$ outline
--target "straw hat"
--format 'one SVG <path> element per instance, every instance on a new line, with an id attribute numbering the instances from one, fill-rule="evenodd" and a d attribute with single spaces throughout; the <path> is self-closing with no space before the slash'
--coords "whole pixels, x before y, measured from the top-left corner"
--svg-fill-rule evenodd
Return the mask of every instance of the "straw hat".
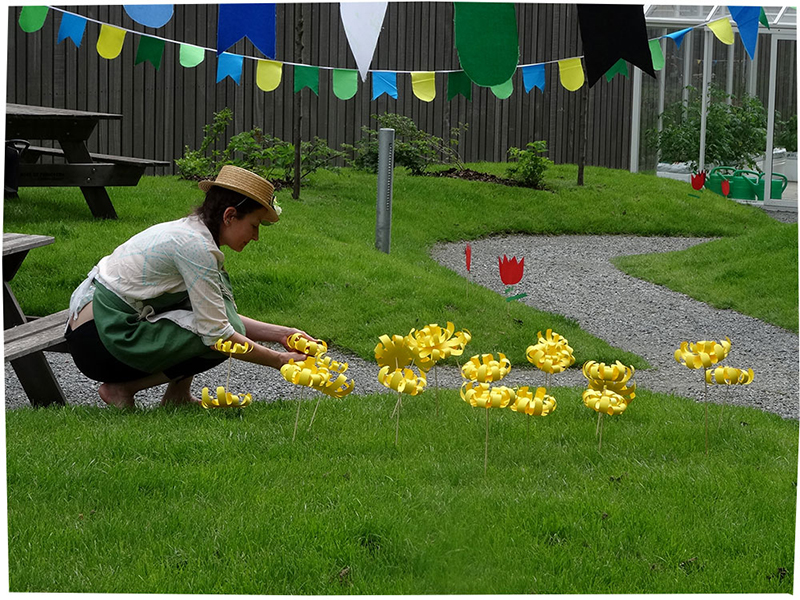
<path id="1" fill-rule="evenodd" d="M 279 221 L 279 212 L 275 208 L 273 195 L 274 187 L 269 181 L 245 169 L 231 165 L 224 165 L 215 180 L 207 180 L 199 182 L 199 188 L 207 193 L 213 185 L 237 192 L 259 203 L 268 210 L 267 221 L 274 223 Z"/>

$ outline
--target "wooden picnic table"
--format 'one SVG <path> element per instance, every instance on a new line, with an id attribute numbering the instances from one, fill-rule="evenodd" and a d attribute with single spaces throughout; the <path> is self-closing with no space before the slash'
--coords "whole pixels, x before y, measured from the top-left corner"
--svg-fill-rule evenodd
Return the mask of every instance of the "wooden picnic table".
<path id="1" fill-rule="evenodd" d="M 170 162 L 90 153 L 86 142 L 101 120 L 120 120 L 123 116 L 119 114 L 83 111 L 17 104 L 6 104 L 6 139 L 41 140 L 53 140 L 58 142 L 60 148 L 32 146 L 22 153 L 19 177 L 19 187 L 64 186 L 76 186 L 80 188 L 93 215 L 98 218 L 117 218 L 116 213 L 105 186 L 136 186 L 147 167 L 169 166 Z M 62 156 L 65 163 L 42 164 L 38 162 L 41 156 Z"/>
<path id="2" fill-rule="evenodd" d="M 54 243 L 54 238 L 49 236 L 12 233 L 4 233 L 2 249 L 3 259 L 3 298 L 5 359 L 9 360 L 23 388 L 34 406 L 43 406 L 53 403 L 65 404 L 67 399 L 42 351 L 46 348 L 54 350 L 58 344 L 63 343 L 63 331 L 66 326 L 68 310 L 36 320 L 32 320 L 25 316 L 9 284 L 20 268 L 25 258 L 31 250 Z M 12 346 L 17 341 L 17 347 Z"/>

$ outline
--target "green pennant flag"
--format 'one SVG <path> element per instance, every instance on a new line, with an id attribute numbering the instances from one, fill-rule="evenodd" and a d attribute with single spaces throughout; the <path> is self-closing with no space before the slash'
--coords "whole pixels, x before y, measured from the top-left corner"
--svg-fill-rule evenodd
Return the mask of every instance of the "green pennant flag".
<path id="1" fill-rule="evenodd" d="M 336 97 L 342 100 L 349 100 L 357 93 L 358 87 L 358 71 L 346 69 L 333 69 L 333 90 Z"/>
<path id="2" fill-rule="evenodd" d="M 165 45 L 165 40 L 141 35 L 134 64 L 136 65 L 143 62 L 148 61 L 158 70 L 160 66 Z"/>
<path id="3" fill-rule="evenodd" d="M 22 30 L 28 33 L 35 32 L 42 28 L 49 10 L 47 6 L 23 6 L 19 18 L 19 24 Z"/>
<path id="4" fill-rule="evenodd" d="M 506 99 L 512 95 L 513 91 L 513 76 L 505 82 L 491 87 L 490 88 L 495 96 L 500 99 Z"/>
<path id="5" fill-rule="evenodd" d="M 294 65 L 294 92 L 296 93 L 300 91 L 305 87 L 311 88 L 315 95 L 319 96 L 319 67 L 299 65 Z"/>
<path id="6" fill-rule="evenodd" d="M 605 77 L 608 83 L 611 81 L 615 75 L 620 74 L 627 78 L 629 74 L 628 69 L 627 63 L 624 59 L 620 59 L 606 72 Z"/>
<path id="7" fill-rule="evenodd" d="M 654 39 L 649 41 L 650 50 L 652 59 L 653 67 L 654 71 L 658 71 L 663 69 L 665 65 L 665 60 L 660 41 L 659 39 Z"/>
<path id="8" fill-rule="evenodd" d="M 472 82 L 464 71 L 457 71 L 448 73 L 447 84 L 447 100 L 449 101 L 457 95 L 460 94 L 465 97 L 468 101 L 471 101 Z"/>
<path id="9" fill-rule="evenodd" d="M 762 6 L 759 18 L 759 23 L 763 25 L 768 29 L 770 29 L 769 21 L 768 20 L 767 16 L 763 7 Z"/>

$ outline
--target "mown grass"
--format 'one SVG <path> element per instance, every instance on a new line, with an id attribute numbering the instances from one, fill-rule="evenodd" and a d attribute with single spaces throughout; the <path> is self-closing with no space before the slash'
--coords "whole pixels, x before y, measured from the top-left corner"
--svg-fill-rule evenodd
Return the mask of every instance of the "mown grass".
<path id="1" fill-rule="evenodd" d="M 568 593 L 792 593 L 798 423 L 752 409 L 727 406 L 718 429 L 719 406 L 711 407 L 710 452 L 704 455 L 703 406 L 684 399 L 642 391 L 623 415 L 605 420 L 602 447 L 598 452 L 595 414 L 582 406 L 579 389 L 555 388 L 559 408 L 546 418 L 529 418 L 506 409 L 490 411 L 489 467 L 484 476 L 485 412 L 461 402 L 456 391 L 441 391 L 441 415 L 437 419 L 432 391 L 403 401 L 398 448 L 394 446 L 393 394 L 322 401 L 311 432 L 306 430 L 313 402 L 304 402 L 297 439 L 293 444 L 294 402 L 257 403 L 235 414 L 198 409 L 122 412 L 84 407 L 12 411 L 6 414 L 10 591 L 22 592 L 99 592 L 289 594 Z"/>
<path id="2" fill-rule="evenodd" d="M 288 191 L 279 196 L 285 211 L 281 224 L 263 231 L 261 240 L 239 254 L 225 251 L 241 312 L 272 322 L 293 324 L 370 360 L 380 334 L 402 334 L 428 323 L 450 321 L 473 332 L 473 352 L 504 352 L 514 362 L 524 361 L 524 351 L 539 330 L 553 329 L 570 339 L 579 363 L 589 359 L 604 361 L 622 360 L 639 368 L 648 366 L 644 360 L 586 334 L 571 320 L 512 302 L 509 315 L 502 296 L 473 284 L 467 296 L 463 279 L 430 259 L 429 250 L 435 242 L 469 240 L 497 233 L 588 234 L 616 234 L 735 237 L 754 233 L 787 241 L 797 229 L 774 221 L 758 209 L 739 205 L 706 191 L 692 199 L 681 182 L 599 168 L 587 169 L 587 186 L 575 186 L 575 166 L 563 165 L 551 169 L 547 192 L 442 178 L 409 176 L 399 171 L 395 179 L 391 254 L 375 251 L 375 175 L 345 170 L 338 174 L 319 172 L 303 190 L 301 202 L 292 200 Z M 24 189 L 21 199 L 5 203 L 5 230 L 54 235 L 59 242 L 33 252 L 14 281 L 14 289 L 28 314 L 45 314 L 66 307 L 71 292 L 96 261 L 130 236 L 152 224 L 186 215 L 201 198 L 195 184 L 169 177 L 145 178 L 136 189 L 113 189 L 119 221 L 96 222 L 91 217 L 79 191 L 64 189 Z M 732 283 L 739 291 L 731 303 L 737 310 L 749 310 L 738 298 L 759 298 L 761 291 L 748 271 Z M 797 293 L 776 294 L 778 324 L 797 321 Z M 796 246 L 793 260 L 773 264 L 769 272 L 773 281 L 797 281 Z M 740 266 L 736 256 L 714 255 L 714 265 Z M 483 162 L 470 167 L 502 173 L 503 166 Z M 678 253 L 667 259 L 680 264 L 683 255 Z M 756 265 L 749 270 L 767 273 Z M 705 299 L 705 287 L 697 296 Z"/>

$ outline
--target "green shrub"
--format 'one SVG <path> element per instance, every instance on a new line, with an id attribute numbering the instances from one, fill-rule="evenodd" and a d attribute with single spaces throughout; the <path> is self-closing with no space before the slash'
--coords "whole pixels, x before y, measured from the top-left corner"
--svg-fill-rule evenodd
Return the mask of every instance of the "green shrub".
<path id="1" fill-rule="evenodd" d="M 225 131 L 233 119 L 232 111 L 226 108 L 215 114 L 212 123 L 204 127 L 205 136 L 198 150 L 191 150 L 186 146 L 184 157 L 175 161 L 181 177 L 185 179 L 205 179 L 215 177 L 224 165 L 233 165 L 248 169 L 277 184 L 286 184 L 292 181 L 294 177 L 295 145 L 265 133 L 258 127 L 233 135 L 224 151 L 209 150 Z M 301 142 L 301 179 L 321 168 L 334 169 L 331 164 L 336 158 L 344 157 L 344 153 L 329 148 L 325 140 L 315 137 L 311 142 Z"/>
<path id="2" fill-rule="evenodd" d="M 515 147 L 509 148 L 508 153 L 509 157 L 518 162 L 509 164 L 506 170 L 508 176 L 526 187 L 544 189 L 544 175 L 547 169 L 554 162 L 543 156 L 547 151 L 546 141 L 541 140 L 528 143 L 525 151 Z"/>
<path id="3" fill-rule="evenodd" d="M 745 95 L 739 100 L 713 85 L 709 89 L 706 129 L 705 163 L 712 165 L 723 165 L 741 168 L 754 168 L 756 158 L 763 154 L 766 144 L 767 115 L 762 103 L 755 97 Z M 662 113 L 662 132 L 655 128 L 648 130 L 645 135 L 646 142 L 659 151 L 663 162 L 688 162 L 696 170 L 700 149 L 701 109 L 702 98 L 698 90 L 689 85 L 690 95 L 688 106 L 679 101 L 672 104 Z M 731 98 L 731 105 L 726 101 Z"/>
<path id="4" fill-rule="evenodd" d="M 797 152 L 797 115 L 792 115 L 788 120 L 782 120 L 779 114 L 776 113 L 774 144 L 775 147 L 783 147 L 790 152 Z"/>
<path id="5" fill-rule="evenodd" d="M 468 126 L 461 123 L 450 131 L 450 139 L 447 144 L 440 138 L 418 129 L 411 118 L 392 113 L 371 116 L 378 121 L 379 128 L 390 128 L 395 130 L 394 164 L 408 168 L 412 175 L 423 175 L 431 165 L 455 163 L 459 169 L 463 168 L 462 160 L 456 150 L 459 136 Z M 350 166 L 362 170 L 377 172 L 378 162 L 378 132 L 363 125 L 362 130 L 364 137 L 352 144 L 342 144 L 342 148 L 353 153 L 353 158 L 347 159 Z"/>

